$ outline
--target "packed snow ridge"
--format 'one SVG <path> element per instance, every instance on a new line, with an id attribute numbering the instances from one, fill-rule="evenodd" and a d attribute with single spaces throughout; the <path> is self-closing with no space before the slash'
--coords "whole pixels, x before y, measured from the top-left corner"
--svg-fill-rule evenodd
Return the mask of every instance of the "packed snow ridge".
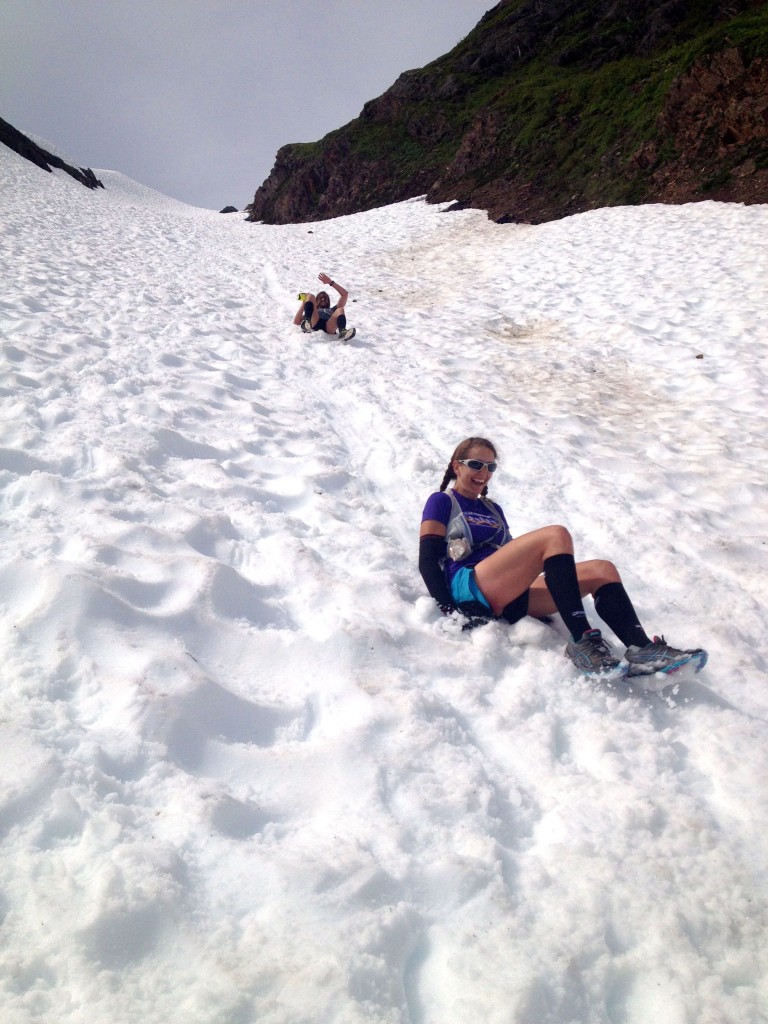
<path id="1" fill-rule="evenodd" d="M 760 1024 L 768 1004 L 768 774 L 768 613 L 764 596 L 768 557 L 768 208 L 709 204 L 600 210 L 542 226 L 494 225 L 479 212 L 452 213 L 415 201 L 315 225 L 257 226 L 172 201 L 112 171 L 96 172 L 107 188 L 95 192 L 0 153 L 2 362 L 0 590 L 3 684 L 0 694 L 0 1018 L 8 1024 Z M 491 488 L 517 534 L 554 522 L 571 528 L 579 557 L 616 561 L 648 630 L 710 651 L 705 671 L 661 696 L 635 693 L 583 679 L 563 657 L 563 625 L 493 623 L 469 633 L 439 614 L 416 571 L 418 521 L 456 443 L 474 433 L 493 439 L 501 460 Z M 352 345 L 305 336 L 291 323 L 298 290 L 312 289 L 321 270 L 348 287 Z"/>

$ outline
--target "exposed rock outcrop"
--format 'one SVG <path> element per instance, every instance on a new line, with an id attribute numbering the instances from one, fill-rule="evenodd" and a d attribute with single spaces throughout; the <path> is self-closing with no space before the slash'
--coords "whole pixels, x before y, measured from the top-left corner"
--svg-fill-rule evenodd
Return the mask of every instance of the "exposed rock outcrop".
<path id="1" fill-rule="evenodd" d="M 651 177 L 652 187 L 648 198 L 679 202 L 695 192 L 705 192 L 709 198 L 721 198 L 749 203 L 768 201 L 768 59 L 758 57 L 745 65 L 740 49 L 732 48 L 698 61 L 672 85 L 659 118 L 661 134 L 672 140 L 677 154 L 677 159 L 659 162 Z"/>
<path id="2" fill-rule="evenodd" d="M 486 209 L 494 219 L 538 222 L 601 206 L 645 202 L 681 202 L 705 198 L 768 203 L 768 4 L 763 0 L 710 0 L 706 5 L 673 0 L 502 0 L 452 52 L 422 69 L 405 72 L 383 95 L 365 104 L 359 118 L 316 143 L 283 146 L 271 172 L 246 209 L 249 219 L 280 223 L 316 220 L 356 212 L 418 195 Z"/>
<path id="3" fill-rule="evenodd" d="M 46 171 L 51 172 L 54 167 L 63 170 L 82 184 L 91 189 L 104 188 L 103 183 L 97 179 L 93 171 L 89 168 L 75 168 L 60 158 L 48 152 L 0 117 L 0 141 L 19 155 Z"/>

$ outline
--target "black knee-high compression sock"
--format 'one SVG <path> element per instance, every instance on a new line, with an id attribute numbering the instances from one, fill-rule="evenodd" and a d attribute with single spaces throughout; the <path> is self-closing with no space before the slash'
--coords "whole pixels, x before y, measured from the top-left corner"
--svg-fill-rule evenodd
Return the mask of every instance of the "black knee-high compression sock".
<path id="1" fill-rule="evenodd" d="M 337 318 L 337 326 L 340 332 L 342 330 L 346 327 L 346 316 L 342 312 Z"/>
<path id="2" fill-rule="evenodd" d="M 640 622 L 626 590 L 621 582 L 610 582 L 599 588 L 594 595 L 595 611 L 609 626 L 625 646 L 635 645 L 641 647 L 651 643 Z"/>
<path id="3" fill-rule="evenodd" d="M 545 582 L 557 609 L 575 641 L 579 641 L 586 630 L 590 628 L 584 609 L 575 568 L 575 560 L 572 554 L 562 553 L 545 559 L 543 565 Z"/>
<path id="4" fill-rule="evenodd" d="M 304 304 L 304 318 L 311 320 L 315 307 L 313 302 L 311 300 L 307 300 Z"/>

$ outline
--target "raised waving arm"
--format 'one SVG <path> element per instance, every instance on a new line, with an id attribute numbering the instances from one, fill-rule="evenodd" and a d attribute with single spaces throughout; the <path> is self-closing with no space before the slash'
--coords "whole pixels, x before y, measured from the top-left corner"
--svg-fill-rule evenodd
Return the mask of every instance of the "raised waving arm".
<path id="1" fill-rule="evenodd" d="M 340 285 L 333 281 L 331 277 L 323 272 L 321 272 L 318 276 L 321 282 L 335 289 L 339 295 L 339 300 L 336 304 L 338 309 L 344 309 L 348 296 L 348 291 Z"/>

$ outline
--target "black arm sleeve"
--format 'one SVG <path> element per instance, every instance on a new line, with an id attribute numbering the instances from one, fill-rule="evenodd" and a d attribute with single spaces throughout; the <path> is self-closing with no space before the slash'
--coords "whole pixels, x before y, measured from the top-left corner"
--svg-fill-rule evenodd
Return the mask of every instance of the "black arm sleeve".
<path id="1" fill-rule="evenodd" d="M 432 535 L 420 538 L 418 567 L 421 575 L 431 596 L 435 599 L 441 610 L 445 615 L 454 610 L 455 606 L 443 569 L 439 563 L 446 555 L 447 543 L 445 538 Z"/>

